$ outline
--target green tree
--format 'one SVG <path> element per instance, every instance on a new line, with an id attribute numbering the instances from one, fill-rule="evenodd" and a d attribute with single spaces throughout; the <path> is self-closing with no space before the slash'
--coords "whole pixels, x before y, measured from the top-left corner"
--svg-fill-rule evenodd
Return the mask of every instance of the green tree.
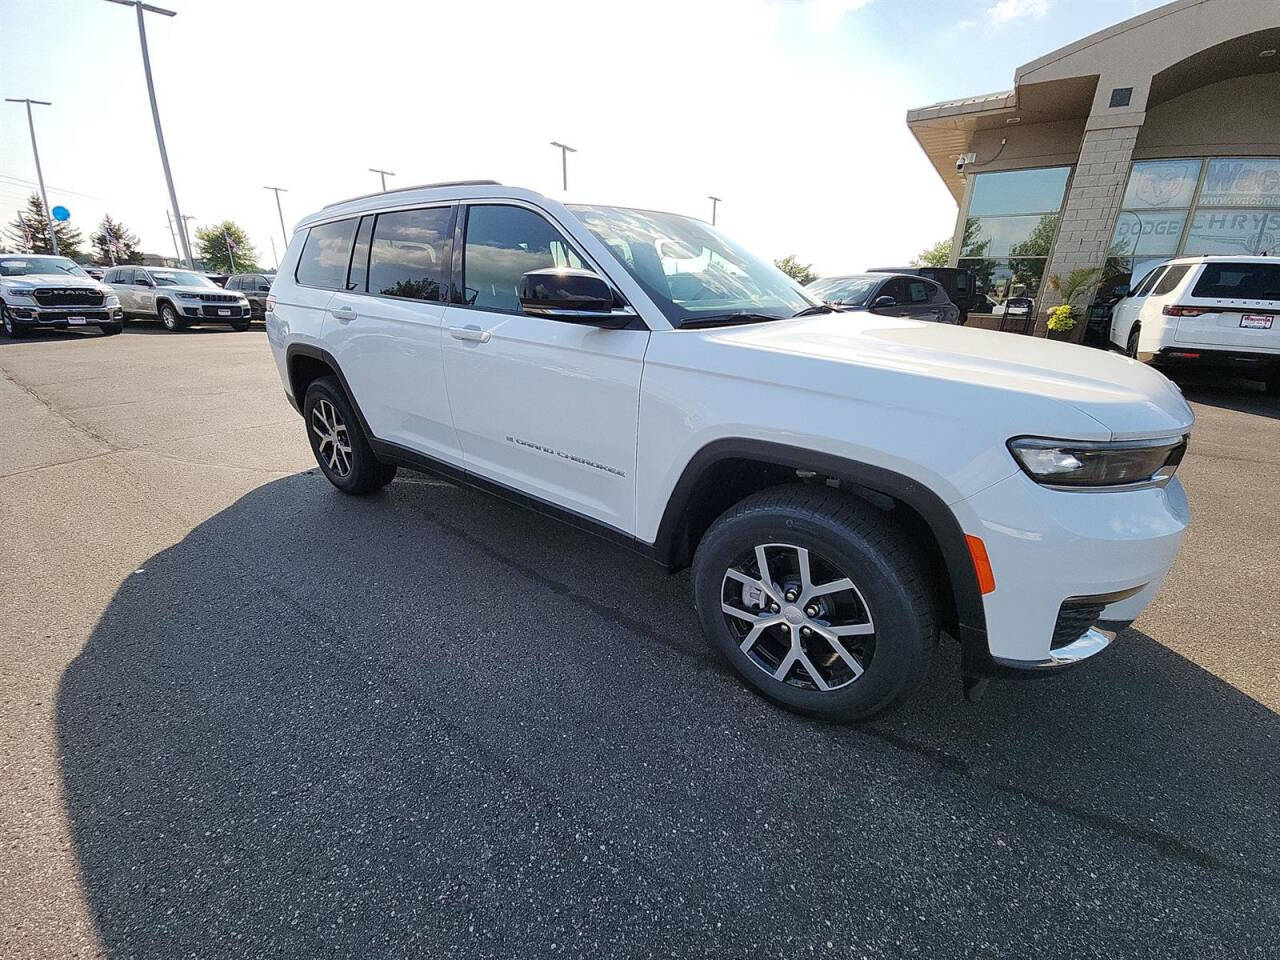
<path id="1" fill-rule="evenodd" d="M 196 231 L 199 255 L 208 271 L 223 273 L 235 273 L 256 272 L 261 270 L 257 252 L 243 229 L 233 221 L 228 220 L 206 227 L 199 227 Z M 228 246 L 228 237 L 230 241 L 230 250 Z"/>
<path id="2" fill-rule="evenodd" d="M 948 237 L 921 251 L 911 262 L 912 266 L 922 267 L 926 266 L 933 267 L 944 267 L 949 266 L 952 247 L 952 238 Z"/>
<path id="3" fill-rule="evenodd" d="M 1021 285 L 1033 297 L 1038 289 L 1058 224 L 1058 214 L 1046 214 L 1041 217 L 1036 226 L 1026 240 L 1012 246 L 1010 252 L 1010 268 L 1013 286 Z"/>
<path id="4" fill-rule="evenodd" d="M 8 226 L 6 233 L 10 240 L 20 251 L 35 254 L 53 254 L 50 236 L 50 223 L 39 196 L 34 193 L 29 197 L 25 206 Z M 82 237 L 79 230 L 67 222 L 54 221 L 53 234 L 57 239 L 59 255 L 75 259 L 81 255 Z"/>
<path id="5" fill-rule="evenodd" d="M 793 253 L 774 261 L 775 266 L 802 285 L 807 284 L 818 278 L 818 274 L 812 270 L 812 265 L 801 264 Z"/>
<path id="6" fill-rule="evenodd" d="M 142 259 L 138 237 L 122 223 L 113 219 L 105 213 L 97 228 L 90 236 L 95 262 L 100 265 L 131 264 L 142 264 Z"/>

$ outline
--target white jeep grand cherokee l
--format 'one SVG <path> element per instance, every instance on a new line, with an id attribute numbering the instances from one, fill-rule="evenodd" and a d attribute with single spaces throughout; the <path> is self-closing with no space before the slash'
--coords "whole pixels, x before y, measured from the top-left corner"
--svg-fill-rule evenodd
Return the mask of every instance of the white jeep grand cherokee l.
<path id="1" fill-rule="evenodd" d="M 921 680 L 941 630 L 960 641 L 966 689 L 975 693 L 996 672 L 1048 673 L 1100 652 L 1152 600 L 1174 559 L 1188 522 L 1187 500 L 1174 475 L 1194 418 L 1182 395 L 1163 375 L 1131 359 L 1060 343 L 825 307 L 777 270 L 700 221 L 671 214 L 603 206 L 566 206 L 533 192 L 485 181 L 405 189 L 337 203 L 300 222 L 268 301 L 267 332 L 286 393 L 301 414 L 319 466 L 336 488 L 357 495 L 378 490 L 403 466 L 435 473 L 568 520 L 676 569 L 692 564 L 694 601 L 707 638 L 750 685 L 793 710 L 834 718 L 865 718 L 898 702 Z"/>

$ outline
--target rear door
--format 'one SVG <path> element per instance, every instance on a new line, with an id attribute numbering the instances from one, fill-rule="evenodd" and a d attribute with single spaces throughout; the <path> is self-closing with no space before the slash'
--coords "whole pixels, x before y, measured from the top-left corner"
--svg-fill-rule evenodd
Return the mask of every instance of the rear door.
<path id="1" fill-rule="evenodd" d="M 497 202 L 470 204 L 464 212 L 465 243 L 455 264 L 461 275 L 454 301 L 447 310 L 444 349 L 449 398 L 468 471 L 629 534 L 634 532 L 637 424 L 642 361 L 649 338 L 648 329 L 609 329 L 522 313 L 517 294 L 519 279 L 526 271 L 557 266 L 595 268 L 543 212 L 526 205 Z"/>
<path id="2" fill-rule="evenodd" d="M 152 316 L 157 316 L 156 299 L 156 287 L 154 279 L 149 272 L 141 268 L 135 268 L 131 287 L 133 299 L 133 310 L 141 315 Z"/>
<path id="3" fill-rule="evenodd" d="M 1179 311 L 1175 341 L 1180 344 L 1200 344 L 1253 353 L 1280 353 L 1280 262 L 1240 262 L 1206 262 L 1171 309 Z"/>
<path id="4" fill-rule="evenodd" d="M 939 305 L 934 302 L 933 291 L 938 290 L 945 301 L 945 294 L 935 283 L 920 277 L 904 278 L 903 282 L 906 292 L 906 315 L 916 319 L 932 322 L 940 322 L 942 318 Z"/>
<path id="5" fill-rule="evenodd" d="M 325 335 L 375 437 L 454 466 L 462 466 L 462 456 L 450 412 L 442 354 L 442 334 L 446 298 L 451 272 L 455 206 L 447 203 L 365 215 L 358 224 L 345 288 L 335 293 L 328 309 L 333 317 Z"/>

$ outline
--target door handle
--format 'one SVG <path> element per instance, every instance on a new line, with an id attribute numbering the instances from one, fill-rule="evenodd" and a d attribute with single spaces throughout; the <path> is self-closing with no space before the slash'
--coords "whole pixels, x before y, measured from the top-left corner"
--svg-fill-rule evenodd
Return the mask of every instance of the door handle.
<path id="1" fill-rule="evenodd" d="M 356 311 L 351 306 L 342 306 L 330 311 L 337 320 L 342 323 L 348 323 L 356 319 L 357 315 Z"/>
<path id="2" fill-rule="evenodd" d="M 473 342 L 486 343 L 490 340 L 491 333 L 474 325 L 470 325 L 463 327 L 449 327 L 448 329 L 451 336 L 456 339 Z"/>

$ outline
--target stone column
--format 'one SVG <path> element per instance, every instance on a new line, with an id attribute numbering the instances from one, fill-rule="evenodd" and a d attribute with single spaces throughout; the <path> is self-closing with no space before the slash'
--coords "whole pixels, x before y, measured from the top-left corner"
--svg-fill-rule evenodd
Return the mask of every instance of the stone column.
<path id="1" fill-rule="evenodd" d="M 1135 143 L 1145 114 L 1127 113 L 1119 116 L 1091 116 L 1086 127 L 1078 163 L 1071 182 L 1055 244 L 1047 265 L 1037 301 L 1036 336 L 1046 336 L 1048 309 L 1061 303 L 1061 298 L 1049 287 L 1048 278 L 1055 274 L 1064 279 L 1075 269 L 1102 267 L 1106 259 L 1127 179 Z M 1073 331 L 1071 339 L 1079 342 L 1084 334 L 1083 316 Z"/>

